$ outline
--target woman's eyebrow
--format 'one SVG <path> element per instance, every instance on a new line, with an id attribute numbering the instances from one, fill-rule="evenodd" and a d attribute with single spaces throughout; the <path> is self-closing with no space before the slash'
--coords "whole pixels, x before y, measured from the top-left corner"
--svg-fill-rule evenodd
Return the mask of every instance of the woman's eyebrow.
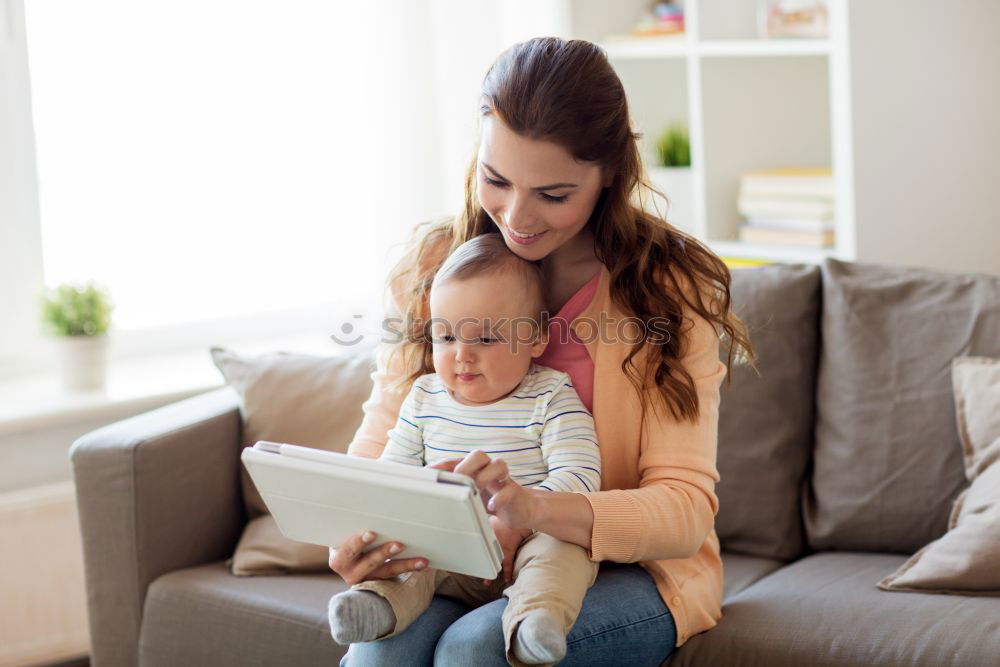
<path id="1" fill-rule="evenodd" d="M 530 188 L 534 191 L 542 191 L 561 188 L 574 188 L 578 187 L 577 184 L 563 182 Z M 479 162 L 491 172 L 494 177 L 505 182 L 510 182 L 506 178 L 501 175 L 490 165 L 482 161 Z"/>

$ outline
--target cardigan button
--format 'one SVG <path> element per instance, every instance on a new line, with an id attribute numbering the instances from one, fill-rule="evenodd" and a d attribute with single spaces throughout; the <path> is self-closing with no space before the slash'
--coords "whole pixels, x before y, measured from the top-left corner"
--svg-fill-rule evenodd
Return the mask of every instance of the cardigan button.
<path id="1" fill-rule="evenodd" d="M 681 603 L 681 598 L 677 596 L 676 596 L 672 598 L 671 602 L 675 605 L 680 605 Z"/>

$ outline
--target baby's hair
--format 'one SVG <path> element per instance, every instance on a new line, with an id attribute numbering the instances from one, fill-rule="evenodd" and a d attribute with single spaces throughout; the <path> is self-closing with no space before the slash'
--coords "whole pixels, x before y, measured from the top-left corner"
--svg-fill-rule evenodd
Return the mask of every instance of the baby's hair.
<path id="1" fill-rule="evenodd" d="M 521 282 L 532 301 L 529 312 L 536 323 L 544 327 L 545 313 L 545 302 L 543 289 L 544 279 L 540 267 L 535 263 L 519 257 L 510 250 L 499 233 L 487 233 L 478 236 L 462 244 L 450 254 L 435 274 L 432 287 L 450 280 L 462 280 L 480 276 L 497 275 L 515 275 Z"/>

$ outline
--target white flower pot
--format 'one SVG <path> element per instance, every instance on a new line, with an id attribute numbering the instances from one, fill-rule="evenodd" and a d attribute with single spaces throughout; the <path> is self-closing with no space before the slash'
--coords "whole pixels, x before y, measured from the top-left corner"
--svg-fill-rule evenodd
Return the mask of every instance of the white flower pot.
<path id="1" fill-rule="evenodd" d="M 694 233 L 695 227 L 693 204 L 693 194 L 692 171 L 691 167 L 650 167 L 647 171 L 652 184 L 665 194 L 668 200 L 668 205 L 656 196 L 660 214 L 664 216 L 668 223 L 688 233 Z"/>
<path id="2" fill-rule="evenodd" d="M 108 339 L 108 335 L 88 336 L 82 335 L 57 337 L 53 339 L 57 354 L 61 379 L 65 389 L 69 391 L 78 391 L 99 390 L 104 388 L 106 375 Z"/>

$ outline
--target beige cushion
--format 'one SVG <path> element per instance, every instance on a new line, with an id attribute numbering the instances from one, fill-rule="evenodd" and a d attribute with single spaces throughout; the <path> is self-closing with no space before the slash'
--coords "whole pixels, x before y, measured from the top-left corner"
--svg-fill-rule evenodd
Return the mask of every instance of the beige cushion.
<path id="1" fill-rule="evenodd" d="M 959 433 L 966 473 L 971 485 L 959 495 L 953 506 L 946 534 L 917 552 L 896 571 L 878 584 L 884 590 L 912 591 L 1000 596 L 1000 359 L 961 357 L 953 361 L 952 374 Z"/>
<path id="2" fill-rule="evenodd" d="M 241 445 L 250 446 L 260 440 L 276 441 L 344 453 L 362 419 L 362 404 L 371 391 L 371 374 L 374 369 L 374 358 L 370 347 L 353 349 L 342 355 L 327 357 L 281 352 L 252 357 L 244 357 L 224 348 L 212 347 L 212 358 L 226 380 L 239 394 L 242 423 Z M 289 540 L 280 534 L 244 467 L 239 463 L 241 486 L 249 522 L 245 528 L 232 559 L 233 574 L 240 575 L 286 572 L 321 571 L 327 567 L 328 552 L 327 548 Z"/>

